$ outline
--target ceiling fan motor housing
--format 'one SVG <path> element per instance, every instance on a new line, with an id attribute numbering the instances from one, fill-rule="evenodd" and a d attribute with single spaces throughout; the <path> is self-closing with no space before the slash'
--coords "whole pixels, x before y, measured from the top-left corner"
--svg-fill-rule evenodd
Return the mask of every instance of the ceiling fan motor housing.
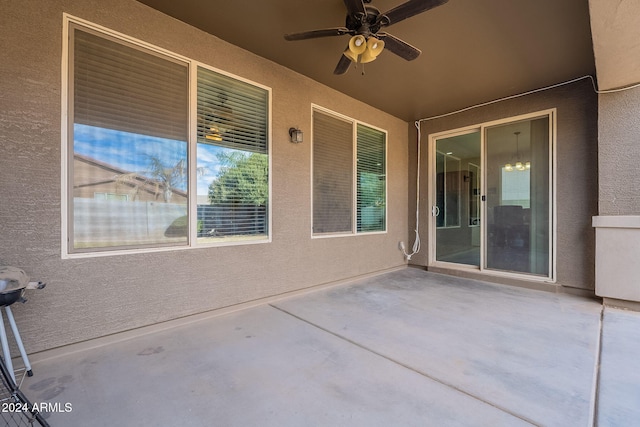
<path id="1" fill-rule="evenodd" d="M 378 23 L 378 18 L 380 15 L 380 10 L 373 6 L 365 6 L 366 14 L 359 13 L 347 15 L 345 25 L 354 35 L 357 34 L 365 36 L 367 38 L 372 35 L 375 35 L 380 29 L 383 22 L 385 22 L 384 16 Z"/>

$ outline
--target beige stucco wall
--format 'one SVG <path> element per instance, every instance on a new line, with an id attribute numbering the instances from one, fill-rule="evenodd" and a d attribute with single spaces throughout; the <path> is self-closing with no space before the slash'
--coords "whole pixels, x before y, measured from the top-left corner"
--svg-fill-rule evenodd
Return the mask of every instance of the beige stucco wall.
<path id="1" fill-rule="evenodd" d="M 638 281 L 640 252 L 640 199 L 638 191 L 640 187 L 639 165 L 640 153 L 640 87 L 621 92 L 600 94 L 598 103 L 599 123 L 598 133 L 599 165 L 599 213 L 593 219 L 593 224 L 596 230 L 596 293 L 602 297 L 619 300 L 613 304 L 627 306 L 629 301 L 640 303 L 640 285 Z"/>
<path id="2" fill-rule="evenodd" d="M 640 215 L 640 198 L 637 193 L 640 186 L 640 177 L 638 173 L 638 158 L 640 154 L 640 87 L 619 91 L 611 91 L 612 89 L 640 85 L 640 27 L 637 20 L 640 15 L 640 2 L 620 0 L 589 0 L 589 8 L 598 87 L 603 92 L 598 97 L 599 203 L 599 215 Z"/>
<path id="3" fill-rule="evenodd" d="M 632 301 L 637 311 L 640 300 L 640 287 L 638 283 L 640 247 L 636 242 L 640 234 L 640 207 L 638 165 L 640 154 L 640 90 L 640 53 L 638 17 L 640 13 L 640 2 L 626 0 L 589 0 L 593 45 L 599 88 L 602 92 L 598 98 L 599 202 L 599 213 L 593 219 L 593 225 L 596 229 L 596 294 L 626 306 Z M 610 90 L 623 87 L 634 87 L 623 91 Z"/>
<path id="4" fill-rule="evenodd" d="M 639 164 L 638 159 L 640 155 L 640 87 L 622 92 L 603 94 L 599 95 L 599 119 L 598 137 L 599 141 L 599 197 L 600 201 L 599 210 L 599 215 L 640 215 L 640 199 L 638 191 L 640 184 Z"/>
<path id="5" fill-rule="evenodd" d="M 2 59 L 0 63 L 0 195 L 0 264 L 21 266 L 35 279 L 47 281 L 46 290 L 30 292 L 28 304 L 13 309 L 28 352 L 35 352 L 185 316 L 403 265 L 404 260 L 397 247 L 400 240 L 407 240 L 407 206 L 408 130 L 407 123 L 153 10 L 133 0 L 94 1 L 90 0 L 2 1 L 0 32 Z M 272 88 L 272 191 L 272 243 L 64 260 L 61 256 L 61 87 L 63 11 Z M 312 102 L 388 131 L 388 233 L 382 234 L 311 240 L 310 124 Z M 289 143 L 288 128 L 298 125 L 305 133 L 304 144 Z"/>
<path id="6" fill-rule="evenodd" d="M 557 164 L 556 200 L 557 204 L 557 284 L 567 288 L 585 289 L 590 291 L 594 289 L 595 234 L 591 226 L 591 216 L 597 213 L 598 199 L 598 183 L 597 98 L 588 79 L 558 88 L 496 103 L 439 119 L 422 121 L 421 192 L 420 196 L 422 212 L 420 227 L 423 244 L 421 252 L 412 258 L 411 262 L 423 266 L 428 265 L 428 223 L 430 211 L 428 205 L 428 134 L 440 132 L 553 108 L 557 108 L 557 142 L 556 146 Z M 411 193 L 415 194 L 415 177 L 416 151 L 415 132 L 413 132 L 410 153 L 411 174 L 409 180 Z M 415 196 L 410 201 L 409 217 L 410 225 L 414 225 Z M 514 283 L 510 280 L 491 278 L 499 282 Z M 520 281 L 520 285 L 528 285 Z"/>

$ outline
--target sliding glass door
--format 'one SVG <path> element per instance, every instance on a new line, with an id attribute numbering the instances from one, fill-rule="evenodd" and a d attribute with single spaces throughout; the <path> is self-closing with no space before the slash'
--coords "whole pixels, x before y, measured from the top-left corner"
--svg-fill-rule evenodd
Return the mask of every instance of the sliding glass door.
<path id="1" fill-rule="evenodd" d="M 553 110 L 541 113 L 480 125 L 476 128 L 431 136 L 432 175 L 431 192 L 431 227 L 430 264 L 479 269 L 505 274 L 538 276 L 544 280 L 553 280 L 553 201 L 552 158 Z"/>
<path id="2" fill-rule="evenodd" d="M 487 128 L 485 136 L 486 140 L 486 214 L 487 218 L 486 237 L 486 268 L 489 269 L 545 276 L 549 275 L 551 227 L 550 130 L 548 117 L 536 118 Z"/>
<path id="3" fill-rule="evenodd" d="M 480 205 L 481 141 L 479 130 L 474 130 L 469 132 L 437 139 L 435 150 L 435 198 L 436 202 L 433 210 L 436 226 L 436 259 L 440 261 L 479 266 L 481 250 L 480 243 Z"/>

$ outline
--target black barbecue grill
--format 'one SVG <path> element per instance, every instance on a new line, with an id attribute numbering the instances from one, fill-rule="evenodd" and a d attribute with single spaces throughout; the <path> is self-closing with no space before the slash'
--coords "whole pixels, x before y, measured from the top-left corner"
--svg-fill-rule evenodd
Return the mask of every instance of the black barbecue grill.
<path id="1" fill-rule="evenodd" d="M 0 268 L 0 308 L 4 307 L 6 314 L 19 350 L 24 363 L 24 370 L 29 377 L 33 375 L 29 361 L 16 323 L 11 310 L 10 306 L 16 302 L 25 302 L 24 293 L 26 289 L 42 289 L 45 285 L 44 283 L 30 281 L 24 270 L 14 267 L 6 266 Z M 5 365 L 15 383 L 15 373 L 13 367 L 2 311 L 0 309 L 0 340 L 2 347 L 2 352 Z"/>
<path id="2" fill-rule="evenodd" d="M 23 299 L 22 295 L 26 287 L 11 289 L 0 291 L 0 307 L 8 306 L 19 300 Z"/>

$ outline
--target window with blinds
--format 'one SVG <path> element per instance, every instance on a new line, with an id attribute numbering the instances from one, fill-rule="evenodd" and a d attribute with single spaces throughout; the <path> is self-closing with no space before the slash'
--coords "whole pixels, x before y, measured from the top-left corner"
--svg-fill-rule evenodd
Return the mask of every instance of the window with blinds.
<path id="1" fill-rule="evenodd" d="M 188 242 L 187 223 L 188 73 L 187 63 L 165 58 L 127 43 L 71 25 L 69 35 L 69 130 L 70 134 L 69 185 L 69 252 L 82 252 L 111 249 L 168 245 L 184 245 Z M 113 195 L 107 198 L 98 196 L 105 193 Z"/>
<path id="2" fill-rule="evenodd" d="M 210 70 L 149 46 L 142 46 L 124 36 L 108 35 L 89 25 L 76 23 L 69 17 L 68 36 L 68 93 L 66 99 L 68 110 L 68 235 L 67 254 L 167 246 L 189 246 L 197 243 L 251 240 L 267 240 L 269 203 L 269 90 Z M 195 132 L 190 132 L 190 99 L 197 99 Z M 190 69 L 197 66 L 197 84 L 190 85 Z"/>
<path id="3" fill-rule="evenodd" d="M 315 109 L 313 113 L 313 234 L 317 236 L 323 235 L 359 233 L 364 232 L 380 232 L 386 230 L 386 133 L 345 118 Z"/>
<path id="4" fill-rule="evenodd" d="M 357 128 L 357 232 L 383 231 L 386 229 L 386 134 L 358 123 Z"/>
<path id="5" fill-rule="evenodd" d="M 352 123 L 315 110 L 313 116 L 313 231 L 316 234 L 352 232 L 353 188 L 353 127 Z"/>
<path id="6" fill-rule="evenodd" d="M 221 240 L 241 240 L 266 238 L 268 231 L 269 175 L 268 140 L 268 92 L 263 89 L 204 68 L 199 66 L 197 90 L 197 165 L 200 176 L 198 180 L 198 241 L 203 243 Z"/>

